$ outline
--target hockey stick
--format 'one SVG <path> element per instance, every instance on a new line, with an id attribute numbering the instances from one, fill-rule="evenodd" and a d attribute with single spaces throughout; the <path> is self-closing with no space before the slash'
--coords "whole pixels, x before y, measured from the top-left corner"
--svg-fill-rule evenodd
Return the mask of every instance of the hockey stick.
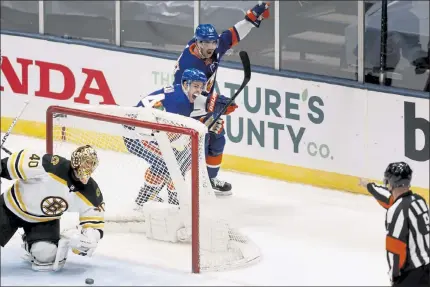
<path id="1" fill-rule="evenodd" d="M 29 99 L 24 102 L 24 105 L 21 110 L 19 114 L 17 115 L 9 128 L 3 137 L 1 143 L 0 147 L 7 153 L 11 156 L 12 152 L 3 146 L 5 142 L 9 136 L 12 131 L 18 120 L 21 116 L 29 103 Z"/>
<path id="2" fill-rule="evenodd" d="M 4 147 L 1 147 L 1 149 L 5 151 L 7 154 L 12 155 L 12 152 L 8 149 Z"/>
<path id="3" fill-rule="evenodd" d="M 225 112 L 229 106 L 233 103 L 236 98 L 241 92 L 245 87 L 247 85 L 251 78 L 251 66 L 250 62 L 249 57 L 246 51 L 240 51 L 239 54 L 243 66 L 244 72 L 244 77 L 243 81 L 241 85 L 234 95 L 232 96 L 228 102 L 224 107 L 219 114 L 214 117 L 212 116 L 213 120 L 212 121 L 208 127 L 208 131 L 215 123 Z"/>

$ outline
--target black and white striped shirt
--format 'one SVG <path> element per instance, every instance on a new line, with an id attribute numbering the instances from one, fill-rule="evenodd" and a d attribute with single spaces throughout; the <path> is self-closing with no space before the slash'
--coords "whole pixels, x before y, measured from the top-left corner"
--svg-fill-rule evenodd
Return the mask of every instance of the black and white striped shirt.
<path id="1" fill-rule="evenodd" d="M 384 192 L 389 190 L 372 183 L 367 186 L 369 191 L 378 201 L 383 207 L 387 206 L 386 221 L 386 242 L 387 258 L 389 266 L 389 274 L 392 280 L 399 276 L 403 273 L 430 263 L 430 230 L 429 209 L 424 199 L 419 195 L 409 191 L 401 195 L 393 202 L 391 194 Z"/>

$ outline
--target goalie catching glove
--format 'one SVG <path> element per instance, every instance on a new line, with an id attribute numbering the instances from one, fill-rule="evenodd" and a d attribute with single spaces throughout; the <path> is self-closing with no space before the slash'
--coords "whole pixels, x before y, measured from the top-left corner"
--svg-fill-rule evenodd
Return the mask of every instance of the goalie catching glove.
<path id="1" fill-rule="evenodd" d="M 101 233 L 98 229 L 90 228 L 83 228 L 79 226 L 77 229 L 68 230 L 62 233 L 62 237 L 63 236 L 69 239 L 69 245 L 73 253 L 83 256 L 87 256 L 91 257 L 93 254 L 101 237 Z"/>

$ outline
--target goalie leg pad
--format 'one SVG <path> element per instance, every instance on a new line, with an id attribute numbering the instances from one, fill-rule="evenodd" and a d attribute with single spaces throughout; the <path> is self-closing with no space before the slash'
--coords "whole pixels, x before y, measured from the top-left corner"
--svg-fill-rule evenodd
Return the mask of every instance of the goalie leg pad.
<path id="1" fill-rule="evenodd" d="M 45 241 L 40 241 L 32 244 L 30 251 L 31 255 L 35 258 L 34 259 L 42 263 L 52 263 L 54 262 L 57 251 L 57 247 L 54 243 Z"/>
<path id="2" fill-rule="evenodd" d="M 36 271 L 52 271 L 58 249 L 56 244 L 46 241 L 39 241 L 32 244 L 28 254 L 28 258 L 32 264 L 32 269 Z M 28 250 L 28 245 L 25 245 L 26 250 Z"/>
<path id="3" fill-rule="evenodd" d="M 24 248 L 26 253 L 24 259 L 28 260 L 32 265 L 32 269 L 36 271 L 57 271 L 63 268 L 66 262 L 69 249 L 68 240 L 64 239 L 59 239 L 58 246 L 52 242 L 46 241 L 42 241 L 34 242 L 29 250 L 27 242 L 25 240 L 22 247 Z"/>

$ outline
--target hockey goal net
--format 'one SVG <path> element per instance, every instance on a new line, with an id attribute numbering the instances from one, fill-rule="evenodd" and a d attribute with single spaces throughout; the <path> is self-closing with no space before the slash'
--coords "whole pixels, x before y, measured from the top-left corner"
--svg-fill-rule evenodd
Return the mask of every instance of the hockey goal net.
<path id="1" fill-rule="evenodd" d="M 106 227 L 110 224 L 140 224 L 149 240 L 165 241 L 178 246 L 190 243 L 191 251 L 192 272 L 226 270 L 247 265 L 259 261 L 260 253 L 258 247 L 246 236 L 231 226 L 230 218 L 224 218 L 220 208 L 222 201 L 216 198 L 208 177 L 205 161 L 205 138 L 207 130 L 203 124 L 193 119 L 151 108 L 143 108 L 108 106 L 77 105 L 69 107 L 52 106 L 47 109 L 47 152 L 68 157 L 77 146 L 89 144 L 96 148 L 100 159 L 100 163 L 93 176 L 98 183 L 103 194 L 106 206 L 105 217 Z"/>

